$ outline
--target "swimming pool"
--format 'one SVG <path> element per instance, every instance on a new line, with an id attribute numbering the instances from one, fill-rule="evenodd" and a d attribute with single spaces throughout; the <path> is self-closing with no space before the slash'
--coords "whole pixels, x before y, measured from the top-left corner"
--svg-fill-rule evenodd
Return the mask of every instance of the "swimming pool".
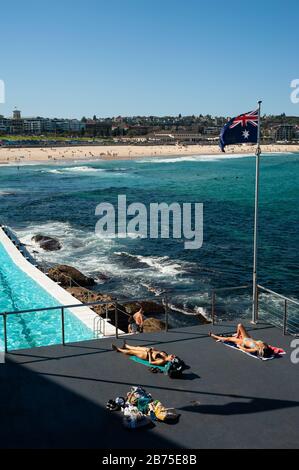
<path id="1" fill-rule="evenodd" d="M 0 241 L 0 313 L 14 311 L 56 306 L 60 303 L 14 263 Z M 29 348 L 54 344 L 58 344 L 62 342 L 61 323 L 61 313 L 60 309 L 42 312 L 37 312 L 7 316 L 7 328 L 8 350 Z M 73 342 L 91 339 L 93 338 L 93 332 L 68 310 L 65 310 L 65 337 L 67 342 Z M 0 350 L 4 351 L 4 332 L 3 317 L 0 315 Z"/>

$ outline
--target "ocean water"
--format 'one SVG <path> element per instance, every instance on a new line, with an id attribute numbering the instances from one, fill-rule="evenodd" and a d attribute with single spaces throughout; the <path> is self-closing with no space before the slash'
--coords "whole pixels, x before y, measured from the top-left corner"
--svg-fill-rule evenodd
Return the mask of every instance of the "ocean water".
<path id="1" fill-rule="evenodd" d="M 6 166 L 0 167 L 0 216 L 12 228 L 39 260 L 70 264 L 98 279 L 97 290 L 127 297 L 152 297 L 165 290 L 170 291 L 171 302 L 178 310 L 173 322 L 177 324 L 192 324 L 195 312 L 209 313 L 211 288 L 238 286 L 251 282 L 255 169 L 255 156 L 225 155 L 221 156 L 195 156 L 123 161 L 61 162 L 49 165 Z M 259 283 L 282 294 L 299 300 L 298 270 L 299 266 L 299 209 L 299 154 L 269 154 L 261 156 L 259 255 Z M 199 202 L 204 204 L 204 245 L 198 250 L 184 250 L 184 240 L 172 239 L 113 238 L 105 236 L 96 237 L 95 226 L 98 219 L 95 215 L 96 204 L 108 201 L 116 206 L 118 194 L 126 194 L 128 203 L 141 202 L 148 207 L 151 202 Z M 219 315 L 246 315 L 250 307 L 250 291 L 237 291 L 219 295 Z M 38 233 L 55 236 L 63 243 L 62 251 L 46 253 L 32 243 L 31 237 Z M 281 313 L 282 304 L 275 301 L 276 310 Z M 273 299 L 263 296 L 261 300 L 273 304 Z M 108 280 L 101 280 L 101 274 L 105 274 Z"/>

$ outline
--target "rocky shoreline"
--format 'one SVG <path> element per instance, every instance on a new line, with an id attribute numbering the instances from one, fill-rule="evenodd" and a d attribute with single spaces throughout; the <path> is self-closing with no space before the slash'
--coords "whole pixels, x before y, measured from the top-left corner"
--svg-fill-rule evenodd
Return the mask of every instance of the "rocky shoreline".
<path id="1" fill-rule="evenodd" d="M 163 304 L 156 301 L 147 301 L 133 302 L 124 300 L 120 303 L 115 301 L 115 296 L 98 292 L 92 289 L 96 284 L 95 280 L 85 275 L 75 268 L 67 265 L 56 265 L 49 269 L 47 274 L 53 281 L 57 282 L 64 288 L 74 297 L 83 303 L 106 302 L 102 305 L 100 304 L 90 308 L 95 311 L 98 315 L 109 318 L 112 324 L 116 326 L 116 314 L 119 328 L 123 331 L 127 332 L 128 328 L 128 321 L 129 317 L 138 311 L 142 307 L 146 318 L 144 322 L 144 332 L 150 332 L 163 331 L 165 328 L 165 310 Z M 197 314 L 198 322 L 202 324 L 208 323 L 207 319 L 202 314 Z M 175 310 L 172 312 L 175 314 Z M 168 326 L 171 328 L 171 324 Z"/>
<path id="2" fill-rule="evenodd" d="M 144 332 L 152 332 L 165 330 L 165 309 L 161 299 L 160 303 L 154 300 L 148 301 L 133 302 L 124 300 L 122 303 L 114 301 L 117 296 L 110 294 L 104 294 L 94 290 L 97 285 L 96 280 L 82 273 L 75 267 L 63 264 L 46 267 L 48 277 L 57 283 L 82 303 L 90 303 L 103 302 L 103 304 L 89 307 L 99 315 L 110 319 L 111 323 L 116 327 L 116 320 L 119 328 L 123 331 L 128 332 L 128 318 L 133 315 L 142 307 L 146 318 L 144 322 Z M 41 234 L 37 234 L 30 239 L 39 247 L 46 251 L 55 251 L 60 250 L 62 246 L 59 240 L 50 236 Z M 201 314 L 197 312 L 194 316 L 200 324 L 209 323 L 207 319 Z M 170 317 L 175 316 L 182 312 L 173 308 L 169 308 Z M 105 280 L 106 276 L 99 272 L 96 278 Z M 170 319 L 168 327 L 172 327 Z"/>

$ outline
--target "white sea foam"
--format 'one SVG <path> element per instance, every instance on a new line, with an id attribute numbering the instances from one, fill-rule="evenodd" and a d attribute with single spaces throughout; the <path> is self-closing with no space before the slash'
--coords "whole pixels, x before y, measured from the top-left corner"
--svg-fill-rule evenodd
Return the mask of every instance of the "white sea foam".
<path id="1" fill-rule="evenodd" d="M 77 228 L 66 222 L 49 221 L 43 224 L 32 224 L 21 230 L 17 230 L 17 234 L 22 242 L 26 244 L 28 249 L 38 261 L 54 264 L 67 264 L 75 267 L 85 274 L 97 278 L 100 272 L 107 276 L 113 284 L 114 288 L 116 281 L 118 294 L 130 297 L 144 296 L 145 289 L 153 295 L 159 295 L 166 289 L 171 288 L 175 289 L 179 279 L 180 285 L 190 284 L 190 277 L 179 278 L 180 274 L 188 272 L 189 263 L 183 261 L 179 263 L 167 257 L 133 255 L 126 251 L 116 251 L 123 246 L 123 241 L 114 240 L 103 238 L 98 238 L 92 230 L 88 232 Z M 39 233 L 55 237 L 62 243 L 62 249 L 58 251 L 48 252 L 41 249 L 39 245 L 32 242 L 32 237 Z"/>
<path id="2" fill-rule="evenodd" d="M 141 282 L 140 285 L 147 289 L 149 292 L 154 293 L 155 296 L 158 296 L 164 292 L 164 289 L 161 287 L 153 286 L 152 284 L 145 282 Z"/>
<path id="3" fill-rule="evenodd" d="M 47 173 L 62 174 L 70 172 L 72 173 L 83 172 L 90 173 L 99 172 L 103 172 L 107 171 L 105 169 L 89 167 L 87 166 L 78 166 L 74 167 L 65 167 L 58 169 L 52 169 L 42 170 L 42 173 Z"/>
<path id="4" fill-rule="evenodd" d="M 36 161 L 37 162 L 11 162 L 5 163 L 6 164 L 0 167 L 23 167 L 32 166 L 36 166 L 40 165 L 40 162 Z"/>
<path id="5" fill-rule="evenodd" d="M 255 156 L 254 152 L 250 153 L 232 153 L 234 154 L 226 153 L 221 154 L 201 155 L 179 156 L 162 157 L 139 159 L 135 161 L 140 164 L 147 163 L 168 163 L 191 162 L 218 162 L 224 160 L 230 159 L 251 158 Z M 271 156 L 290 155 L 294 155 L 294 152 L 283 152 L 279 152 L 264 153 L 263 157 Z"/>
<path id="6" fill-rule="evenodd" d="M 48 170 L 44 171 L 43 169 L 42 173 L 49 173 L 58 174 L 62 174 L 63 172 L 59 170 L 55 169 L 50 169 L 52 170 Z"/>
<path id="7" fill-rule="evenodd" d="M 126 252 L 116 252 L 113 254 L 120 256 L 127 256 L 137 260 L 147 265 L 154 270 L 164 275 L 174 276 L 181 273 L 185 272 L 181 265 L 171 260 L 168 256 L 160 257 L 154 257 L 138 255 L 134 255 Z"/>
<path id="8" fill-rule="evenodd" d="M 181 156 L 177 156 L 166 158 L 153 158 L 138 160 L 136 160 L 136 163 L 168 163 L 191 162 L 195 162 L 220 161 L 226 159 L 230 159 L 245 158 L 252 157 L 255 155 L 253 154 L 228 154 L 206 155 L 199 155 Z"/>
<path id="9" fill-rule="evenodd" d="M 197 306 L 192 310 L 182 307 L 184 306 L 179 306 L 175 304 L 169 304 L 169 306 L 172 310 L 177 311 L 184 314 L 185 315 L 191 316 L 195 316 L 199 314 L 205 316 L 203 317 L 207 317 L 207 312 L 204 308 Z"/>
<path id="10" fill-rule="evenodd" d="M 119 283 L 118 292 L 130 297 L 144 296 L 144 289 L 157 296 L 170 287 L 176 288 L 178 281 L 178 275 L 188 272 L 189 263 L 183 261 L 179 263 L 167 257 L 135 255 L 125 251 L 118 251 L 114 249 L 118 246 L 118 241 L 103 238 L 99 239 L 93 231 L 87 232 L 77 228 L 66 222 L 49 221 L 43 224 L 32 224 L 21 230 L 17 230 L 17 234 L 21 240 L 39 261 L 44 261 L 52 263 L 72 265 L 84 273 L 97 279 L 97 273 L 102 273 L 108 276 L 112 281 Z M 41 249 L 38 244 L 32 243 L 32 237 L 38 233 L 56 237 L 62 243 L 62 250 L 51 252 L 47 252 Z M 187 316 L 193 316 L 198 313 L 207 314 L 202 307 L 197 307 L 193 310 L 184 307 L 183 302 L 178 302 L 174 299 L 171 308 Z M 189 278 L 179 279 L 180 285 L 191 282 Z M 134 265 L 127 264 L 127 258 L 132 258 Z M 196 306 L 196 297 L 194 301 Z"/>
<path id="11" fill-rule="evenodd" d="M 107 176 L 111 175 L 112 176 L 123 176 L 125 175 L 124 170 L 126 170 L 125 168 L 107 169 L 101 168 L 97 168 L 86 166 L 71 166 L 69 167 L 64 167 L 57 169 L 58 168 L 52 169 L 54 168 L 43 170 L 37 170 L 43 173 L 48 173 L 66 175 L 70 175 L 80 173 L 84 173 L 88 174 L 88 173 L 96 175 L 97 174 L 103 174 Z"/>
<path id="12" fill-rule="evenodd" d="M 206 309 L 202 307 L 198 306 L 195 306 L 194 310 L 196 314 L 198 314 L 202 315 L 206 318 L 208 318 L 208 314 Z"/>
<path id="13" fill-rule="evenodd" d="M 50 222 L 42 224 L 32 224 L 23 229 L 16 230 L 16 232 L 22 243 L 26 244 L 29 251 L 34 255 L 37 260 L 60 264 L 69 264 L 77 268 L 87 274 L 91 274 L 95 272 L 103 272 L 115 276 L 119 276 L 123 270 L 126 275 L 126 270 L 110 262 L 109 257 L 110 250 L 114 245 L 114 240 L 104 236 L 100 238 L 92 231 L 88 232 L 75 228 L 68 222 Z M 39 233 L 54 237 L 58 239 L 62 245 L 62 249 L 58 251 L 48 252 L 44 250 L 36 243 L 32 242 L 32 237 Z"/>
<path id="14" fill-rule="evenodd" d="M 173 262 L 168 256 L 160 257 L 154 257 L 142 256 L 140 255 L 136 257 L 142 262 L 147 264 L 151 267 L 160 272 L 163 274 L 170 275 L 176 275 L 180 273 L 183 273 L 184 271 L 181 266 L 177 263 Z"/>
<path id="15" fill-rule="evenodd" d="M 0 190 L 0 196 L 8 196 L 16 194 L 16 191 L 6 190 Z"/>
<path id="16" fill-rule="evenodd" d="M 298 155 L 298 153 L 296 152 L 291 152 L 283 151 L 285 152 L 279 151 L 275 151 L 277 152 L 268 152 L 263 154 L 263 156 L 271 156 L 288 155 Z"/>
<path id="17" fill-rule="evenodd" d="M 91 167 L 85 166 L 78 166 L 74 167 L 67 167 L 62 169 L 62 171 L 77 172 L 105 172 L 106 170 L 104 169 Z"/>

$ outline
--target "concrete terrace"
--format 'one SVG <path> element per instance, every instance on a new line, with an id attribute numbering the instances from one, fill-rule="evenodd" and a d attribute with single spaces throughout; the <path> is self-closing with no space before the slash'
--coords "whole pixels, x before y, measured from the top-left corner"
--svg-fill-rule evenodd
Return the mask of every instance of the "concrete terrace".
<path id="1" fill-rule="evenodd" d="M 173 330 L 168 332 L 130 336 L 128 342 L 143 345 L 152 345 L 181 356 L 192 369 L 185 371 L 183 379 L 172 380 L 162 374 L 153 374 L 145 367 L 111 350 L 111 340 L 107 339 L 89 341 L 65 346 L 52 346 L 7 353 L 5 364 L 0 365 L 0 448 L 19 448 L 238 448 L 298 448 L 299 398 L 299 365 L 291 364 L 290 357 L 292 337 L 283 337 L 281 331 L 267 324 L 261 324 L 256 327 L 248 326 L 251 330 L 258 329 L 253 335 L 270 343 L 285 348 L 287 355 L 282 358 L 266 362 L 254 359 L 214 341 L 207 336 L 209 331 L 230 333 L 234 331 L 232 324 L 223 323 L 214 327 L 209 325 Z M 125 430 L 121 422 L 121 413 L 106 411 L 105 406 L 108 399 L 124 395 L 132 385 L 141 385 L 167 406 L 176 408 L 181 414 L 179 422 L 174 425 L 159 423 L 152 429 Z"/>

